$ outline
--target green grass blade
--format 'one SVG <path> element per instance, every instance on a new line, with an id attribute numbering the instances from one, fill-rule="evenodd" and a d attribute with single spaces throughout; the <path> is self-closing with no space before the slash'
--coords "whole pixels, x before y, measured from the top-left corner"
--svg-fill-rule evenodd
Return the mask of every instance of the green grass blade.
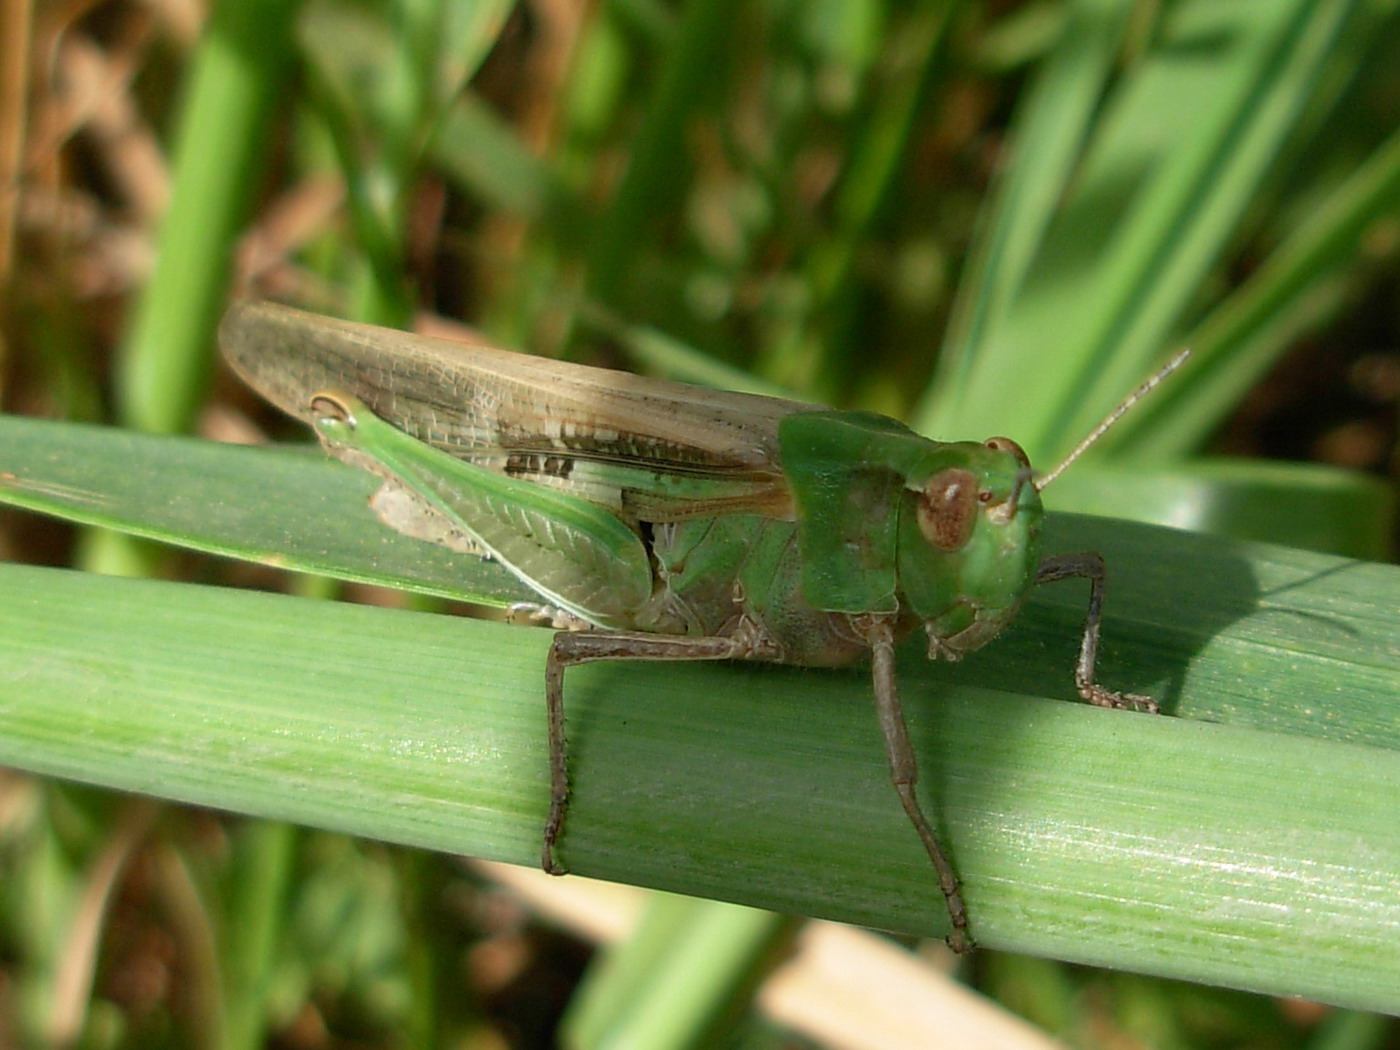
<path id="1" fill-rule="evenodd" d="M 271 113 L 283 95 L 292 57 L 290 21 L 301 5 L 284 0 L 251 0 L 216 6 L 199 51 L 180 120 L 171 201 L 161 227 L 156 266 L 142 297 L 121 361 L 119 379 L 122 421 L 143 430 L 168 434 L 187 430 L 200 404 L 209 371 L 211 336 L 224 305 L 235 237 L 257 188 Z"/>
<path id="2" fill-rule="evenodd" d="M 1180 377 L 1164 387 L 1118 426 L 1106 443 L 1138 454 L 1157 457 L 1186 454 L 1200 446 L 1266 371 L 1281 349 L 1337 299 L 1340 289 L 1329 294 L 1329 283 L 1368 252 L 1367 240 L 1391 223 L 1400 193 L 1400 133 L 1396 133 L 1304 217 L 1301 223 L 1252 276 L 1228 297 L 1184 340 L 1193 352 Z"/>
<path id="3" fill-rule="evenodd" d="M 1228 5 L 1195 0 L 1171 8 L 1154 47 L 1126 74 L 1108 100 L 1065 200 L 1016 296 L 1001 316 L 985 319 L 985 348 L 959 388 L 941 390 L 929 399 L 916 424 L 933 435 L 1015 433 L 1035 462 L 1062 454 L 1145 376 L 1232 236 L 1296 118 L 1316 89 L 1331 46 L 1353 6 L 1346 0 L 1301 0 L 1269 5 Z"/>
<path id="4" fill-rule="evenodd" d="M 724 390 L 745 392 L 792 399 L 794 392 L 767 381 L 746 370 L 727 364 L 650 325 L 629 324 L 608 310 L 584 304 L 580 312 L 580 320 L 617 341 L 643 373 Z"/>
<path id="5" fill-rule="evenodd" d="M 1065 693 L 1078 603 L 1047 587 L 1014 635 L 965 663 L 956 676 L 906 651 L 900 668 L 916 746 L 983 944 L 1081 961 L 1378 1009 L 1400 1009 L 1400 903 L 1392 892 L 1400 841 L 1391 801 L 1400 789 L 1400 657 L 1394 650 L 1396 569 L 1267 548 L 1229 547 L 1161 530 L 1121 526 L 1135 541 L 1108 550 L 1117 574 L 1104 677 L 1161 693 L 1174 713 L 1236 724 L 1128 715 L 1034 699 L 1049 685 Z M 393 841 L 534 864 L 547 794 L 541 689 L 547 633 L 444 617 L 7 565 L 0 575 L 0 761 L 24 769 Z M 864 674 L 728 665 L 626 665 L 580 667 L 568 678 L 575 800 L 562 855 L 579 872 L 780 910 L 928 934 L 943 928 L 942 900 L 888 783 Z M 969 673 L 990 682 L 1021 669 L 1020 696 L 959 681 Z M 1178 602 L 1186 562 L 1204 611 Z"/>
<path id="6" fill-rule="evenodd" d="M 579 210 L 578 202 L 570 198 L 559 177 L 547 164 L 528 150 L 512 129 L 475 94 L 465 90 L 442 114 L 442 124 L 431 144 L 433 161 L 460 190 L 501 212 L 533 220 L 543 219 L 550 210 L 563 215 Z"/>
<path id="7" fill-rule="evenodd" d="M 280 935 L 287 921 L 287 904 L 296 876 L 296 849 L 300 832 L 294 826 L 257 820 L 238 829 L 231 844 L 236 871 L 234 888 L 219 947 L 225 983 L 222 1050 L 255 1050 L 265 1044 L 265 1034 L 274 1022 L 267 1005 L 276 979 L 276 966 L 283 946 Z"/>
<path id="8" fill-rule="evenodd" d="M 735 1003 L 745 1003 L 775 958 L 777 947 L 792 938 L 793 921 L 773 913 L 718 902 L 666 894 L 653 894 L 634 932 L 627 940 L 608 949 L 600 966 L 593 966 L 573 1002 L 564 1024 L 565 1044 L 579 1049 L 644 1046 L 653 1050 L 675 1050 L 716 1045 L 717 1027 L 731 1015 Z"/>
<path id="9" fill-rule="evenodd" d="M 1036 76 L 1034 85 L 1021 104 L 1011 138 L 1010 160 L 994 191 L 993 201 L 972 248 L 939 363 L 942 374 L 935 385 L 942 397 L 925 408 L 923 418 L 929 422 L 951 416 L 948 399 L 960 397 L 975 362 L 984 351 L 990 322 L 1004 319 L 1065 194 L 1087 132 L 1119 54 L 1133 4 L 1124 0 L 1082 0 L 1072 4 L 1058 43 Z"/>
<path id="10" fill-rule="evenodd" d="M 1116 466 L 1100 462 L 1076 465 L 1045 492 L 1048 509 L 1171 524 L 1179 528 L 1233 538 L 1278 543 L 1357 558 L 1387 560 L 1394 554 L 1397 494 L 1393 486 L 1378 478 L 1315 464 L 1216 459 L 1198 459 L 1159 466 Z"/>
<path id="11" fill-rule="evenodd" d="M 345 579 L 500 606 L 532 598 L 502 567 L 403 536 L 381 525 L 367 504 L 378 483 L 369 475 L 329 461 L 315 447 L 260 449 L 182 438 L 149 436 L 118 429 L 0 416 L 0 502 L 202 551 Z"/>

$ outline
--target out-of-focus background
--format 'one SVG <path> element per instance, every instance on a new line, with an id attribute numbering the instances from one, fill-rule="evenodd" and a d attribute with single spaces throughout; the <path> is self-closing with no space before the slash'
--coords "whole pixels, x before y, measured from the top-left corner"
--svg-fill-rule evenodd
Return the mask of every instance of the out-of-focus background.
<path id="1" fill-rule="evenodd" d="M 376 323 L 481 339 L 535 353 L 889 414 L 938 439 L 1010 434 L 1047 467 L 1177 346 L 1191 346 L 1192 361 L 1047 494 L 1052 508 L 1169 523 L 1202 532 L 1384 562 L 1393 555 L 1400 305 L 1400 15 L 1393 0 L 1006 0 L 599 0 L 280 0 L 0 1 L 0 405 L 5 413 L 246 442 L 297 432 L 219 368 L 212 331 L 228 301 L 253 294 Z M 1379 1048 L 1400 1044 L 1394 1022 L 1324 1006 L 993 952 L 956 965 L 938 944 L 747 916 L 745 953 L 680 942 L 722 921 L 689 902 L 582 884 L 9 773 L 0 784 L 0 1047 L 530 1047 L 603 1045 Z M 0 553 L 8 561 L 284 588 L 277 574 L 153 550 L 28 514 L 1 512 Z M 610 973 L 598 946 L 631 938 L 633 966 L 662 971 L 667 952 L 635 949 L 646 936 L 687 960 L 673 985 Z"/>

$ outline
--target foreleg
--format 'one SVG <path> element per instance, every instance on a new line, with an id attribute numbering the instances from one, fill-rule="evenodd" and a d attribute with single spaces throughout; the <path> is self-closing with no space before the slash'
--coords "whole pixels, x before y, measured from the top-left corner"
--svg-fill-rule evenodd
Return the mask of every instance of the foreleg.
<path id="1" fill-rule="evenodd" d="M 907 816 L 915 828 L 934 867 L 940 888 L 945 898 L 952 925 L 947 942 L 954 951 L 961 953 L 973 949 L 974 943 L 968 931 L 968 918 L 957 875 L 919 803 L 916 792 L 917 762 L 909 737 L 897 688 L 894 655 L 894 620 L 891 616 L 872 615 L 853 618 L 853 624 L 871 647 L 876 712 L 883 736 L 892 780 Z"/>
<path id="2" fill-rule="evenodd" d="M 1093 551 L 1052 556 L 1043 560 L 1038 567 L 1036 583 L 1041 584 L 1071 578 L 1086 578 L 1090 584 L 1090 598 L 1075 675 L 1076 688 L 1082 698 L 1097 706 L 1156 713 L 1159 705 L 1149 697 L 1108 690 L 1095 682 L 1096 663 L 1106 579 L 1106 568 L 1102 556 Z"/>

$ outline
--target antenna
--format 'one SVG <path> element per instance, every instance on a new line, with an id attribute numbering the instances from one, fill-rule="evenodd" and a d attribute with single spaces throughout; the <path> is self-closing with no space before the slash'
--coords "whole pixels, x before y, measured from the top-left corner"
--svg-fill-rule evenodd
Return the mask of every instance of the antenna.
<path id="1" fill-rule="evenodd" d="M 1042 491 L 1059 476 L 1123 417 L 1129 410 L 1183 364 L 1192 352 L 1188 349 L 1183 349 L 1176 354 L 1154 374 L 1129 395 L 1101 422 L 1052 470 L 1033 482 L 1036 491 Z"/>

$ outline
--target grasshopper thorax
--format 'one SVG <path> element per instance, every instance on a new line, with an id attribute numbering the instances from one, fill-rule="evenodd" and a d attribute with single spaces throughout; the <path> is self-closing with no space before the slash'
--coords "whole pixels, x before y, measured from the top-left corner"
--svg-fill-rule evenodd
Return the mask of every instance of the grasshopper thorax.
<path id="1" fill-rule="evenodd" d="M 952 637 L 986 612 L 992 613 L 1018 601 L 1034 571 L 1035 541 L 1041 506 L 1024 454 L 1014 442 L 1000 438 L 985 442 L 934 442 L 887 418 L 864 413 L 819 411 L 789 415 L 779 427 L 783 466 L 794 495 L 802 553 L 804 598 L 813 609 L 846 614 L 897 613 L 904 622 L 933 621 L 941 636 Z"/>

